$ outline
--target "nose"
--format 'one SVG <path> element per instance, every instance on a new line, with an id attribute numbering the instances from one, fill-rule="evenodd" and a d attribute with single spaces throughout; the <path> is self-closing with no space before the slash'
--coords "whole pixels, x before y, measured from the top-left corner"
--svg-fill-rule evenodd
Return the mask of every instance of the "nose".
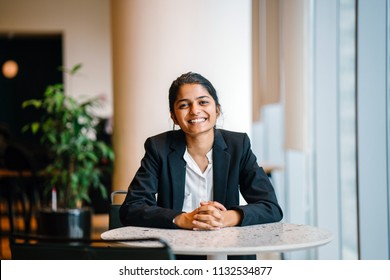
<path id="1" fill-rule="evenodd" d="M 200 109 L 198 105 L 198 104 L 193 103 L 190 107 L 190 114 L 194 115 L 198 115 L 200 113 Z"/>

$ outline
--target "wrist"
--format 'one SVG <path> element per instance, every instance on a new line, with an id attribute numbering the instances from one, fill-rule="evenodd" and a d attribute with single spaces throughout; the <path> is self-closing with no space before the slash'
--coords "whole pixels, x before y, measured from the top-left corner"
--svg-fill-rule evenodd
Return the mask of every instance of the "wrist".
<path id="1" fill-rule="evenodd" d="M 222 212 L 224 216 L 224 227 L 231 227 L 240 224 L 242 216 L 241 212 L 237 210 L 230 210 Z"/>
<path id="2" fill-rule="evenodd" d="M 188 220 L 186 216 L 187 213 L 183 213 L 178 215 L 173 219 L 173 223 L 178 227 L 181 228 L 185 228 L 187 229 L 192 228 L 192 224 L 191 223 L 186 220 Z"/>

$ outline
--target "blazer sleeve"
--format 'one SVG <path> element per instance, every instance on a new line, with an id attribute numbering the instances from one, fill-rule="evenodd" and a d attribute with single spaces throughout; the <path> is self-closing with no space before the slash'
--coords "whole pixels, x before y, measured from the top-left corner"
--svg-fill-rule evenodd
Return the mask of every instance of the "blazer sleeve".
<path id="1" fill-rule="evenodd" d="M 249 137 L 245 134 L 243 142 L 243 151 L 240 164 L 239 185 L 241 194 L 246 201 L 247 205 L 231 207 L 232 209 L 240 210 L 243 215 L 241 222 L 241 226 L 277 222 L 283 218 L 283 213 L 281 208 L 278 203 L 275 191 L 268 177 L 262 168 L 258 165 L 256 156 L 253 153 L 251 149 Z"/>
<path id="2" fill-rule="evenodd" d="M 145 154 L 141 162 L 141 165 L 137 172 L 128 189 L 127 195 L 120 209 L 120 218 L 123 225 L 142 226 L 148 227 L 169 228 L 178 228 L 173 222 L 174 217 L 183 212 L 164 207 L 158 206 L 157 203 L 156 196 L 158 192 L 160 175 L 159 171 L 161 162 L 159 158 L 158 151 L 151 138 L 148 138 L 145 143 Z"/>

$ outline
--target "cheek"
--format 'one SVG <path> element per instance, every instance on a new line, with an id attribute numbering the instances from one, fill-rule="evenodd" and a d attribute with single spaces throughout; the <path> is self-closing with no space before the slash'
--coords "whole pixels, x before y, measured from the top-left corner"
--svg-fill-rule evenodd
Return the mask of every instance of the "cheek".
<path id="1" fill-rule="evenodd" d="M 209 113 L 210 117 L 213 118 L 218 118 L 219 114 L 218 112 L 214 110 L 210 110 Z"/>
<path id="2" fill-rule="evenodd" d="M 183 122 L 183 120 L 184 116 L 182 111 L 177 111 L 179 112 L 175 112 L 175 114 L 171 116 L 173 121 L 177 124 L 181 122 Z"/>

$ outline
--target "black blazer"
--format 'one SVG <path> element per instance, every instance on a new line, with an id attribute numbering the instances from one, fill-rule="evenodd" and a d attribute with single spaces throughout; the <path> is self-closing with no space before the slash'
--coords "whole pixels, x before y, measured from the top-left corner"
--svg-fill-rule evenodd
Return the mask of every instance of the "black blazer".
<path id="1" fill-rule="evenodd" d="M 184 195 L 186 167 L 186 163 L 183 157 L 186 147 L 185 134 L 180 130 L 167 132 L 148 138 L 145 143 L 145 154 L 140 167 L 130 185 L 125 200 L 120 209 L 120 217 L 123 225 L 128 225 L 165 228 L 177 228 L 173 221 L 174 217 L 182 213 Z M 249 137 L 244 133 L 240 133 L 216 129 L 213 147 L 213 177 L 214 182 L 213 199 L 221 203 L 228 209 L 240 210 L 242 214 L 241 226 L 274 222 L 280 221 L 283 216 L 281 208 L 278 204 L 274 189 L 263 169 L 258 166 L 257 160 L 251 149 Z M 239 190 L 248 204 L 239 206 Z"/>

